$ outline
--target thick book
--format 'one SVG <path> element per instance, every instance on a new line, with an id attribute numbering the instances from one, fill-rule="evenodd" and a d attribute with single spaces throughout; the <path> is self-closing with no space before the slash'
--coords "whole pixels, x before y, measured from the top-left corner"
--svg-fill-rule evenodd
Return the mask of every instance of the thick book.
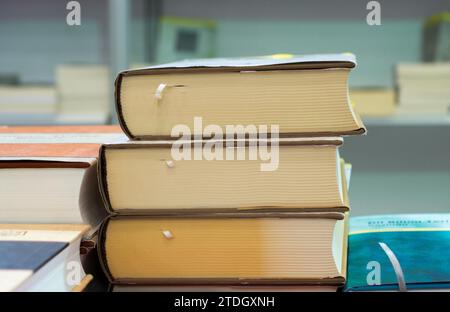
<path id="1" fill-rule="evenodd" d="M 82 236 L 88 231 L 89 227 L 85 225 L 70 225 L 56 224 L 48 225 L 42 224 L 38 225 L 22 224 L 0 224 L 0 292 L 11 291 L 82 291 L 91 280 L 93 276 L 87 275 L 84 271 L 80 254 L 80 244 Z"/>
<path id="2" fill-rule="evenodd" d="M 221 126 L 232 125 L 278 125 L 281 136 L 328 136 L 364 133 L 365 129 L 361 121 L 350 105 L 348 97 L 348 77 L 352 68 L 356 66 L 355 56 L 348 54 L 332 54 L 330 55 L 310 55 L 283 57 L 272 56 L 248 58 L 212 59 L 188 60 L 144 68 L 124 71 L 119 74 L 116 80 L 116 107 L 120 124 L 125 133 L 132 139 L 166 139 L 177 135 L 171 132 L 176 125 L 185 125 L 192 130 L 192 135 L 203 135 L 202 131 L 193 125 L 196 117 L 201 117 L 204 124 Z"/>
<path id="3" fill-rule="evenodd" d="M 98 152 L 101 143 L 123 140 L 125 137 L 118 126 L 75 126 L 63 127 L 59 126 L 41 127 L 0 127 L 0 223 L 81 223 L 89 224 L 94 228 L 105 216 L 106 212 L 98 190 L 97 165 Z"/>
<path id="4" fill-rule="evenodd" d="M 342 137 L 332 138 L 305 138 L 270 140 L 222 141 L 204 140 L 167 142 L 169 141 L 132 142 L 121 144 L 104 144 L 100 152 L 99 169 L 100 187 L 105 203 L 111 214 L 150 214 L 213 211 L 217 212 L 281 210 L 294 211 L 329 211 L 346 212 L 349 208 L 346 188 L 344 186 L 345 174 L 340 162 L 338 149 L 342 142 Z M 250 157 L 263 149 L 263 142 L 271 153 L 271 157 L 263 159 Z M 181 143 L 182 150 L 189 152 L 180 160 L 174 159 L 174 147 Z M 206 154 L 212 150 L 223 159 L 206 160 Z M 268 165 L 271 171 L 261 170 Z M 200 155 L 203 159 L 194 159 Z M 239 153 L 243 158 L 237 159 Z M 235 160 L 229 160 L 230 155 Z"/>
<path id="5" fill-rule="evenodd" d="M 383 215 L 351 218 L 350 223 L 348 267 L 348 278 L 346 286 L 346 291 L 450 291 L 450 269 L 448 264 L 450 260 L 450 214 L 401 214 L 399 215 Z"/>
<path id="6" fill-rule="evenodd" d="M 347 213 L 266 213 L 207 214 L 146 217 L 112 216 L 103 224 L 99 236 L 99 256 L 106 274 L 113 285 L 227 285 L 341 285 L 345 282 L 346 270 L 347 238 Z"/>

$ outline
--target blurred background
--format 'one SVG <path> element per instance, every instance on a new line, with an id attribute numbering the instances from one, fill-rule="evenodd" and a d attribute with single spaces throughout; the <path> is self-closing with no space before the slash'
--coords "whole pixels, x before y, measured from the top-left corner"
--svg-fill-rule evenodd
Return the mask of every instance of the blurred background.
<path id="1" fill-rule="evenodd" d="M 380 1 L 380 25 L 369 25 L 366 17 L 374 8 L 366 9 L 369 1 L 355 0 L 338 1 L 334 0 L 189 0 L 80 0 L 77 5 L 64 0 L 14 1 L 0 0 L 0 125 L 72 124 L 103 124 L 116 122 L 113 101 L 113 82 L 117 71 L 189 58 L 228 57 L 264 55 L 279 53 L 301 54 L 351 52 L 356 55 L 359 64 L 350 77 L 350 98 L 368 128 L 368 136 L 346 139 L 342 154 L 353 166 L 350 193 L 353 215 L 383 213 L 450 212 L 450 70 L 450 1 L 436 0 L 412 0 Z M 79 19 L 73 15 L 78 9 Z"/>

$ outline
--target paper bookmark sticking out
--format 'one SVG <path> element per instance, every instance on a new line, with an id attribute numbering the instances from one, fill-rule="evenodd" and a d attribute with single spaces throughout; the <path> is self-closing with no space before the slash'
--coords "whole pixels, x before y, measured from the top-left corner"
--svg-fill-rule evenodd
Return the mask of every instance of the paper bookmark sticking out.
<path id="1" fill-rule="evenodd" d="M 163 92 L 167 86 L 166 84 L 161 83 L 158 87 L 155 92 L 155 97 L 158 103 L 162 100 Z"/>
<path id="2" fill-rule="evenodd" d="M 164 237 L 168 239 L 172 239 L 174 237 L 171 231 L 169 230 L 163 230 L 162 233 Z"/>
<path id="3" fill-rule="evenodd" d="M 404 274 L 402 269 L 400 263 L 392 250 L 385 243 L 381 242 L 379 242 L 380 247 L 381 247 L 388 257 L 391 263 L 397 278 L 399 289 L 400 292 L 404 292 L 408 290 L 407 289 Z"/>
<path id="4" fill-rule="evenodd" d="M 157 87 L 157 88 L 154 95 L 157 102 L 158 104 L 163 98 L 163 94 L 166 89 L 170 87 L 171 88 L 182 88 L 187 86 L 185 85 L 169 85 L 162 83 Z"/>

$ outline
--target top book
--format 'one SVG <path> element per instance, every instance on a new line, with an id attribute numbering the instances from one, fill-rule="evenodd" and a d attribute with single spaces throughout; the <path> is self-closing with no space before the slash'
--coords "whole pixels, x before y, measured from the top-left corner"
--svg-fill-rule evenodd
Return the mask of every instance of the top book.
<path id="1" fill-rule="evenodd" d="M 258 127 L 266 132 L 279 132 L 280 137 L 299 136 L 319 136 L 360 134 L 365 132 L 364 126 L 356 113 L 352 110 L 348 95 L 348 77 L 351 69 L 357 65 L 353 54 L 334 54 L 294 56 L 282 54 L 262 57 L 189 60 L 121 72 L 116 79 L 116 107 L 121 126 L 130 139 L 163 139 L 179 137 L 183 135 L 208 137 L 217 132 L 217 126 L 223 128 L 234 124 L 235 134 L 252 132 L 252 127 Z M 202 126 L 213 125 L 215 130 L 204 130 Z"/>

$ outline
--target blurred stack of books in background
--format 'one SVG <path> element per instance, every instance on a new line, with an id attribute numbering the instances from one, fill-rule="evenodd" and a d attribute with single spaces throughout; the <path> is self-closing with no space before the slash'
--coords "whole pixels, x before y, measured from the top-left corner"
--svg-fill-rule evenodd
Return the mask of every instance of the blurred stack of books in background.
<path id="1" fill-rule="evenodd" d="M 66 124 L 103 124 L 107 122 L 110 114 L 110 102 L 112 97 L 110 94 L 110 75 L 107 67 L 99 65 L 62 65 L 57 68 L 56 73 L 57 108 L 56 113 L 56 122 Z"/>
<path id="2" fill-rule="evenodd" d="M 419 63 L 417 64 L 398 64 L 396 70 L 396 76 L 398 96 L 398 106 L 397 113 L 402 114 L 437 115 L 445 116 L 449 113 L 450 105 L 450 63 Z"/>
<path id="3" fill-rule="evenodd" d="M 55 85 L 43 85 L 21 84 L 16 80 L 9 80 L 0 85 L 0 124 L 18 124 L 22 125 L 31 124 L 105 124 L 110 118 L 110 104 L 112 97 L 110 93 L 110 74 L 107 66 L 101 65 L 75 65 L 61 65 L 56 68 L 55 79 Z"/>
<path id="4" fill-rule="evenodd" d="M 450 63 L 450 13 L 444 12 L 430 17 L 424 22 L 422 44 L 422 62 L 412 63 L 398 63 L 393 70 L 395 88 L 381 88 L 376 86 L 364 88 L 353 88 L 350 96 L 353 103 L 362 117 L 415 116 L 421 117 L 448 116 L 450 105 Z"/>

